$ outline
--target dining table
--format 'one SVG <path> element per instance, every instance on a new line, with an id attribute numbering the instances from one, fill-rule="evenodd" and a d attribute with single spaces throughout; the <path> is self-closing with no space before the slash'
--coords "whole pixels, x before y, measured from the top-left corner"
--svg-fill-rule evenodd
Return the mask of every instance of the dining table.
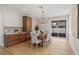
<path id="1" fill-rule="evenodd" d="M 38 38 L 38 39 L 42 41 L 42 47 L 44 44 L 44 42 L 47 37 L 48 36 L 44 33 L 39 33 Z"/>

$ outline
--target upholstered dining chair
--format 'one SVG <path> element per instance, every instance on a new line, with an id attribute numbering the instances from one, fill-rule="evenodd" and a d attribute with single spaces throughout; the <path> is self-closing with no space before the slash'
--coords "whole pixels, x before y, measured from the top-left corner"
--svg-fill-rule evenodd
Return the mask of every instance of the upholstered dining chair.
<path id="1" fill-rule="evenodd" d="M 42 42 L 41 40 L 38 40 L 38 36 L 36 32 L 30 32 L 31 36 L 31 48 L 33 44 L 36 44 L 36 48 L 38 48 L 38 44 Z"/>
<path id="2" fill-rule="evenodd" d="M 45 40 L 44 39 L 44 44 L 47 44 L 47 46 L 50 45 L 51 37 L 51 36 L 50 32 L 47 32 L 47 36 Z"/>

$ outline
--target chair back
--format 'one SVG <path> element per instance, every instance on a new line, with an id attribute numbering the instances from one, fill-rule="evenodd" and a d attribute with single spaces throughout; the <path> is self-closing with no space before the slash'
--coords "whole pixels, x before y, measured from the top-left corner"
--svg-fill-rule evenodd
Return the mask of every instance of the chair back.
<path id="1" fill-rule="evenodd" d="M 31 41 L 34 43 L 38 41 L 37 34 L 36 32 L 30 32 L 31 36 Z"/>
<path id="2" fill-rule="evenodd" d="M 51 35 L 49 31 L 47 31 L 47 39 L 45 40 L 50 40 Z"/>

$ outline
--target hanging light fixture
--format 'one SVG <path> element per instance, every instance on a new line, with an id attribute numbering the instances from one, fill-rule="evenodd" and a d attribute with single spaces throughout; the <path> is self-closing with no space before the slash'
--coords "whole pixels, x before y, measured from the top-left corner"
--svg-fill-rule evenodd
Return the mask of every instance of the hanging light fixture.
<path id="1" fill-rule="evenodd" d="M 44 24 L 46 23 L 46 20 L 44 16 L 45 13 L 44 8 L 43 6 L 38 7 L 41 9 L 42 14 L 41 19 L 41 23 Z"/>

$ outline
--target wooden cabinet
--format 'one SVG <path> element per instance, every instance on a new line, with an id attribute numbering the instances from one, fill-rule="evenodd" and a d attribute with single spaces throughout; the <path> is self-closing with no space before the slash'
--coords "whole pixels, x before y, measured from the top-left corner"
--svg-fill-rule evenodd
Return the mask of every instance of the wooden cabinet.
<path id="1" fill-rule="evenodd" d="M 17 34 L 13 34 L 9 35 L 5 35 L 5 46 L 7 47 L 11 45 L 13 45 L 17 43 L 19 43 L 18 36 Z"/>
<path id="2" fill-rule="evenodd" d="M 23 30 L 25 33 L 26 31 L 28 35 L 27 36 L 28 41 L 30 38 L 30 33 L 32 30 L 32 17 L 27 16 L 23 16 Z"/>
<path id="3" fill-rule="evenodd" d="M 19 33 L 18 36 L 18 40 L 19 38 L 20 42 L 23 42 L 27 40 L 27 33 Z"/>
<path id="4" fill-rule="evenodd" d="M 18 43 L 19 43 L 23 42 L 27 40 L 27 33 L 26 32 L 22 32 L 22 33 L 11 34 L 7 35 L 6 33 L 5 37 L 5 41 L 4 42 L 6 47 L 14 45 Z"/>

